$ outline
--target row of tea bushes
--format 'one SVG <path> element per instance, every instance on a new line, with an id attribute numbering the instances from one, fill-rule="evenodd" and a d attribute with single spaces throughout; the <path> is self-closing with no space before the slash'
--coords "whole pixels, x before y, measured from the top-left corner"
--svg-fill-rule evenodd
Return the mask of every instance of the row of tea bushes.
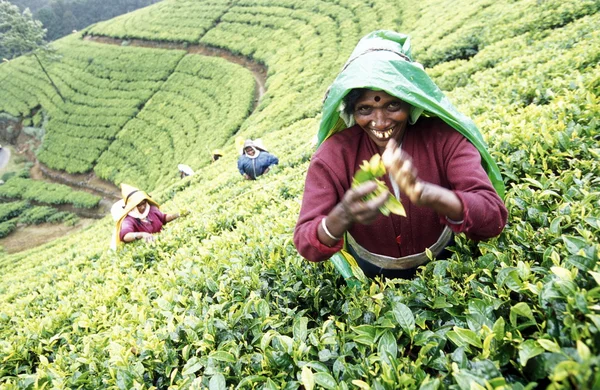
<path id="1" fill-rule="evenodd" d="M 238 65 L 230 63 L 222 59 L 192 55 L 188 55 L 183 58 L 174 71 L 161 88 L 147 103 L 137 116 L 126 124 L 117 138 L 99 160 L 95 172 L 101 177 L 116 183 L 123 181 L 145 188 L 155 188 L 159 183 L 178 178 L 177 164 L 184 163 L 196 169 L 209 163 L 212 149 L 221 147 L 236 131 L 249 114 L 254 100 L 255 81 L 250 72 Z"/>
<path id="2" fill-rule="evenodd" d="M 64 98 L 64 102 L 56 93 L 33 58 L 22 57 L 1 66 L 0 74 L 7 76 L 2 87 L 7 92 L 0 97 L 0 110 L 15 116 L 27 117 L 34 108 L 40 106 L 49 118 L 43 143 L 38 155 L 40 161 L 50 167 L 73 173 L 90 172 L 99 157 L 116 137 L 121 128 L 138 113 L 140 109 L 164 82 L 185 53 L 181 51 L 158 51 L 141 48 L 114 47 L 82 41 L 75 35 L 61 40 L 54 44 L 61 59 L 44 64 Z"/>
<path id="3" fill-rule="evenodd" d="M 439 64 L 459 59 L 470 59 L 491 44 L 507 39 L 524 35 L 532 37 L 531 42 L 544 38 L 550 31 L 567 25 L 587 15 L 593 15 L 600 11 L 600 4 L 594 0 L 548 0 L 544 1 L 526 0 L 505 0 L 495 1 L 487 0 L 472 2 L 458 9 L 455 2 L 450 0 L 428 0 L 417 3 L 403 2 L 402 27 L 414 35 L 415 48 L 414 52 L 426 67 L 432 67 Z M 437 23 L 430 23 L 434 18 Z M 516 46 L 513 51 L 518 53 Z"/>
<path id="4" fill-rule="evenodd" d="M 79 221 L 79 217 L 73 212 L 61 211 L 52 206 L 65 205 L 71 205 L 75 208 L 86 209 L 97 207 L 101 199 L 100 197 L 86 192 L 73 190 L 70 186 L 33 180 L 25 176 L 28 171 L 23 171 L 9 178 L 0 187 L 0 234 L 0 238 L 8 236 L 20 225 L 35 225 L 47 222 L 52 223 L 63 223 L 69 226 L 73 226 Z M 32 205 L 31 201 L 41 205 L 36 206 Z"/>
<path id="5" fill-rule="evenodd" d="M 125 14 L 105 22 L 98 23 L 86 29 L 85 32 L 91 35 L 99 35 L 127 39 L 134 38 L 161 41 L 171 41 L 196 43 L 201 36 L 214 25 L 229 7 L 231 2 L 215 1 L 167 0 L 133 13 Z"/>
<path id="6" fill-rule="evenodd" d="M 25 201 L 17 201 L 19 202 L 0 203 L 0 239 L 9 235 L 17 228 L 18 224 L 27 225 L 35 225 L 47 222 L 52 223 L 63 223 L 69 226 L 75 225 L 79 220 L 78 216 L 71 212 L 59 211 L 53 207 L 47 206 L 31 206 L 29 202 Z"/>
<path id="7" fill-rule="evenodd" d="M 596 388 L 600 382 L 599 233 L 598 80 L 595 15 L 576 17 L 564 25 L 544 24 L 534 5 L 553 8 L 557 2 L 513 1 L 505 10 L 524 19 L 538 18 L 542 30 L 495 41 L 469 59 L 441 64 L 429 72 L 451 87 L 451 99 L 480 125 L 506 178 L 509 225 L 499 238 L 478 244 L 457 235 L 451 259 L 427 263 L 414 279 L 391 282 L 372 281 L 359 289 L 348 289 L 329 263 L 311 264 L 298 257 L 291 240 L 301 198 L 303 179 L 313 148 L 310 141 L 318 125 L 319 98 L 363 32 L 395 25 L 418 38 L 424 29 L 445 23 L 441 10 L 471 10 L 471 16 L 456 24 L 456 34 L 466 36 L 481 17 L 474 2 L 427 1 L 403 8 L 380 2 L 231 1 L 231 8 L 202 40 L 263 59 L 269 67 L 269 91 L 259 108 L 242 126 L 242 134 L 262 136 L 270 150 L 281 157 L 281 164 L 258 181 L 243 181 L 235 168 L 233 141 L 227 144 L 223 158 L 157 193 L 165 211 L 189 210 L 192 214 L 167 226 L 153 246 L 137 242 L 116 253 L 107 250 L 113 224 L 107 219 L 80 233 L 18 255 L 0 258 L 0 361 L 0 383 L 9 389 L 63 387 L 139 389 L 163 388 L 368 389 L 461 389 Z M 305 22 L 312 14 L 337 41 L 320 40 L 321 27 Z M 134 17 L 129 19 L 129 31 L 149 20 Z M 437 45 L 441 53 L 455 50 L 450 41 Z M 505 28 L 490 16 L 489 30 Z M 285 29 L 286 13 L 293 28 Z M 512 42 L 523 54 L 509 50 Z M 566 2 L 565 10 L 580 3 Z"/>
<path id="8" fill-rule="evenodd" d="M 27 210 L 20 215 L 18 222 L 28 225 L 35 225 L 47 222 L 50 223 L 63 223 L 69 226 L 75 225 L 79 220 L 78 216 L 71 212 L 59 211 L 52 207 L 46 206 L 36 206 Z"/>
<path id="9" fill-rule="evenodd" d="M 176 163 L 185 163 L 196 168 L 209 162 L 209 151 L 222 145 L 239 127 L 251 109 L 255 92 L 254 80 L 249 72 L 223 60 L 193 55 L 185 56 L 185 51 L 111 46 L 84 41 L 73 35 L 54 44 L 62 56 L 59 61 L 45 64 L 65 99 L 62 103 L 31 58 L 22 58 L 0 66 L 0 74 L 7 73 L 7 94 L 0 98 L 0 111 L 27 118 L 33 108 L 40 106 L 50 119 L 45 126 L 46 133 L 38 157 L 47 166 L 72 173 L 87 172 L 93 168 L 100 177 L 116 182 L 127 181 L 151 189 L 159 182 L 176 178 Z M 150 141 L 149 134 L 153 134 L 154 140 Z M 157 141 L 157 134 L 163 137 Z"/>
<path id="10" fill-rule="evenodd" d="M 97 206 L 101 199 L 99 196 L 90 194 L 82 191 L 77 191 L 66 185 L 44 182 L 22 177 L 15 176 L 6 181 L 0 188 L 0 198 L 11 199 L 20 199 L 34 201 L 42 203 L 58 205 L 61 204 L 71 204 L 75 207 L 80 208 L 93 208 Z"/>

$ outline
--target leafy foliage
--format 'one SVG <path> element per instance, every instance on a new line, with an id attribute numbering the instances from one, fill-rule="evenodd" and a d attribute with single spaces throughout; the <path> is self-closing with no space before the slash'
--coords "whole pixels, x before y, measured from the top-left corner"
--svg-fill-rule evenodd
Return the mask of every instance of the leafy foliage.
<path id="1" fill-rule="evenodd" d="M 11 178 L 4 184 L 0 188 L 0 197 L 5 198 L 30 200 L 50 204 L 64 204 L 68 203 L 80 208 L 92 208 L 98 205 L 101 197 L 81 191 L 76 191 L 65 185 L 44 182 L 15 176 Z"/>
<path id="2" fill-rule="evenodd" d="M 221 59 L 187 55 L 179 63 L 175 70 L 137 116 L 125 125 L 117 138 L 99 160 L 95 172 L 101 177 L 117 183 L 125 181 L 142 188 L 155 188 L 160 182 L 177 177 L 177 163 L 183 162 L 194 167 L 200 167 L 209 163 L 211 150 L 224 144 L 238 129 L 251 110 L 254 96 L 254 80 L 246 69 Z"/>
<path id="3" fill-rule="evenodd" d="M 29 203 L 26 201 L 16 201 L 18 202 L 2 203 L 0 205 L 0 222 L 4 222 L 18 216 L 25 210 L 29 207 Z"/>
<path id="4" fill-rule="evenodd" d="M 33 19 L 31 12 L 27 9 L 21 13 L 17 7 L 5 0 L 0 0 L 0 58 L 11 59 L 18 56 L 32 51 L 45 44 L 44 37 L 46 32 L 42 27 L 41 22 Z"/>
<path id="5" fill-rule="evenodd" d="M 214 28 L 198 27 L 198 40 L 252 56 L 269 67 L 268 91 L 257 110 L 241 126 L 240 136 L 262 137 L 269 150 L 282 157 L 280 165 L 256 181 L 242 181 L 234 166 L 237 154 L 230 139 L 220 160 L 173 184 L 164 181 L 155 195 L 167 212 L 185 208 L 192 213 L 167 225 L 154 244 L 132 243 L 116 253 L 107 250 L 113 224 L 108 218 L 80 233 L 16 255 L 0 257 L 0 384 L 9 388 L 83 387 L 88 388 L 268 388 L 386 389 L 575 388 L 596 388 L 600 380 L 599 237 L 600 232 L 598 120 L 599 115 L 598 16 L 594 3 L 580 1 L 527 1 L 499 2 L 504 12 L 497 12 L 496 3 L 432 0 L 404 6 L 382 1 L 278 1 L 242 0 L 230 3 Z M 303 181 L 319 119 L 320 98 L 359 37 L 376 28 L 392 28 L 412 34 L 419 61 L 436 66 L 428 70 L 461 109 L 479 124 L 506 179 L 509 225 L 497 239 L 475 244 L 458 235 L 450 259 L 430 262 L 412 280 L 374 281 L 357 290 L 348 289 L 329 263 L 311 264 L 297 256 L 291 237 L 298 213 Z M 175 3 L 166 1 L 115 21 L 94 26 L 94 33 L 126 33 L 159 40 L 178 31 L 168 13 L 182 15 Z M 445 55 L 468 48 L 459 37 L 473 36 L 473 27 L 483 24 L 490 35 L 480 34 L 475 52 L 455 57 Z M 0 65 L 0 75 L 13 66 Z M 72 40 L 73 50 L 84 43 Z"/>
<path id="6" fill-rule="evenodd" d="M 34 13 L 34 17 L 42 22 L 47 30 L 47 40 L 52 41 L 69 34 L 74 30 L 79 30 L 99 21 L 110 19 L 118 15 L 124 14 L 157 2 L 157 0 L 117 0 L 107 1 L 88 0 L 84 1 L 50 1 L 43 7 Z"/>
<path id="7" fill-rule="evenodd" d="M 16 229 L 16 223 L 17 225 L 16 219 L 10 219 L 12 220 L 7 220 L 3 222 L 0 222 L 0 238 L 3 238 L 7 236 L 11 233 Z"/>
<path id="8" fill-rule="evenodd" d="M 27 225 L 44 223 L 45 222 L 55 223 L 64 222 L 68 225 L 74 225 L 79 220 L 76 214 L 68 212 L 57 211 L 55 208 L 47 206 L 37 206 L 28 209 L 24 212 L 23 212 L 19 218 L 19 222 Z"/>

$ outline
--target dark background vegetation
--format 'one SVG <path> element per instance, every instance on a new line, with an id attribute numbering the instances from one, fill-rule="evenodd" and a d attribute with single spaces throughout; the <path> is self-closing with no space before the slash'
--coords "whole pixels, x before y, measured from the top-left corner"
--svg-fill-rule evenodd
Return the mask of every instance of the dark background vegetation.
<path id="1" fill-rule="evenodd" d="M 44 0 L 10 0 L 11 3 L 18 6 L 21 11 L 28 7 L 33 14 L 34 18 L 40 20 L 45 28 L 47 29 L 46 40 L 51 41 L 64 36 L 70 33 L 74 30 L 78 30 L 97 22 L 110 19 L 114 17 L 158 2 L 158 0 Z"/>

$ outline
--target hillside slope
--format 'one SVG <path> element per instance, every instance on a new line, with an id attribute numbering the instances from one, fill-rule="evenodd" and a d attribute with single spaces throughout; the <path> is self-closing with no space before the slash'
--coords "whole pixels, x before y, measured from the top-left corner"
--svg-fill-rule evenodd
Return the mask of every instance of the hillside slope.
<path id="1" fill-rule="evenodd" d="M 235 136 L 260 137 L 281 160 L 280 165 L 255 182 L 243 181 L 236 169 L 232 132 L 216 130 L 226 155 L 215 163 L 201 165 L 196 175 L 177 181 L 165 175 L 148 181 L 166 212 L 188 209 L 191 215 L 169 224 L 153 246 L 135 242 L 116 253 L 107 250 L 113 223 L 107 218 L 79 233 L 21 254 L 0 257 L 0 385 L 7 388 L 79 387 L 88 388 L 264 388 L 391 389 L 554 388 L 596 388 L 600 383 L 599 235 L 600 231 L 600 137 L 598 129 L 600 82 L 600 5 L 594 1 L 452 1 L 390 2 L 241 0 L 226 2 L 167 0 L 154 6 L 92 27 L 88 33 L 118 37 L 207 43 L 246 55 L 268 66 L 267 92 L 257 109 L 241 123 Z M 411 33 L 416 57 L 462 111 L 478 123 L 507 183 L 506 203 L 510 213 L 508 228 L 497 239 L 475 244 L 458 235 L 451 259 L 427 263 L 413 280 L 374 282 L 356 290 L 348 288 L 329 263 L 310 264 L 298 256 L 291 238 L 299 208 L 305 171 L 312 153 L 322 95 L 360 37 L 380 27 Z M 19 95 L 14 81 L 12 105 L 20 116 L 45 101 L 66 115 L 69 106 L 35 93 Z M 158 69 L 167 65 L 170 76 L 189 57 L 182 53 L 140 48 L 142 54 L 167 59 L 148 62 Z M 163 102 L 150 101 L 134 115 L 182 115 Z M 24 72 L 20 63 L 0 65 L 0 80 L 10 82 L 6 72 Z M 109 61 L 116 53 L 97 44 L 98 60 Z M 85 44 L 75 36 L 63 41 L 65 52 Z M 19 79 L 32 90 L 48 88 L 23 76 Z M 129 120 L 115 130 L 143 133 Z M 229 100 L 220 100 L 215 112 L 223 112 Z M 208 18 L 212 20 L 194 29 L 194 21 Z M 125 53 L 138 53 L 137 48 L 117 48 Z M 8 103 L 0 97 L 0 108 L 7 111 Z M 153 88 L 152 81 L 134 81 Z"/>

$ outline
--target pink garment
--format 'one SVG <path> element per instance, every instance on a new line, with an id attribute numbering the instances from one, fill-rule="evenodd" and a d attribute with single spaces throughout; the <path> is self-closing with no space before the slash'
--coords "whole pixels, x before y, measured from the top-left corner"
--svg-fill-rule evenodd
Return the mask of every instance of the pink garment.
<path id="1" fill-rule="evenodd" d="M 387 217 L 382 215 L 371 225 L 356 224 L 349 231 L 359 244 L 371 252 L 392 257 L 400 257 L 420 253 L 437 241 L 446 224 L 456 233 L 463 232 L 471 239 L 479 240 L 497 236 L 504 228 L 507 218 L 507 210 L 482 167 L 479 152 L 466 138 L 438 118 L 422 118 L 414 125 L 408 125 L 401 148 L 410 155 L 417 170 L 420 179 L 453 190 L 461 200 L 464 208 L 464 218 L 462 224 L 452 224 L 429 208 L 413 205 L 405 195 L 401 193 L 401 201 L 406 210 L 407 218 L 391 214 Z M 368 160 L 379 151 L 374 143 L 359 126 L 355 125 L 330 137 L 319 148 L 313 156 L 307 174 L 302 206 L 294 234 L 294 241 L 299 254 L 311 261 L 324 261 L 342 248 L 342 239 L 333 248 L 322 244 L 317 237 L 319 223 L 342 199 L 346 191 L 351 187 L 352 179 L 363 160 Z M 385 175 L 386 186 L 393 192 L 389 177 Z"/>
<path id="2" fill-rule="evenodd" d="M 166 214 L 162 213 L 155 205 L 150 205 L 150 210 L 147 217 L 147 223 L 141 220 L 127 215 L 121 223 L 120 237 L 121 241 L 127 233 L 136 232 L 159 233 L 162 229 L 163 225 L 167 223 L 166 218 Z"/>

